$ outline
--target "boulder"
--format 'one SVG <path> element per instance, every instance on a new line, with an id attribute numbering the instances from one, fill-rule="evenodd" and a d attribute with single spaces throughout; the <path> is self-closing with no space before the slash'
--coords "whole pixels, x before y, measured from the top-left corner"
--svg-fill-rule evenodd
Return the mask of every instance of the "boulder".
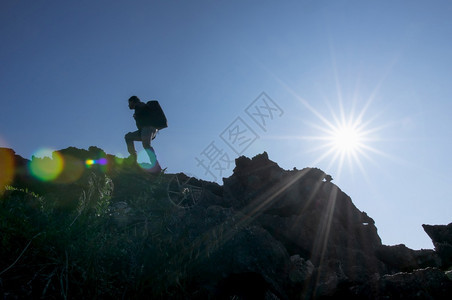
<path id="1" fill-rule="evenodd" d="M 446 225 L 428 225 L 424 224 L 422 225 L 424 230 L 429 236 L 432 240 L 435 247 L 435 250 L 438 254 L 441 259 L 441 268 L 446 269 L 452 267 L 452 223 Z"/>
<path id="2" fill-rule="evenodd" d="M 362 288 L 355 290 L 355 296 L 359 296 L 363 299 L 449 299 L 452 292 L 452 282 L 447 277 L 444 272 L 436 268 L 427 268 L 423 269 L 419 269 L 409 273 L 402 272 L 391 275 L 383 275 L 382 277 L 368 283 L 366 288 Z"/>
<path id="3" fill-rule="evenodd" d="M 376 255 L 386 266 L 389 273 L 408 272 L 418 269 L 429 267 L 441 267 L 441 259 L 435 251 L 430 249 L 413 250 L 402 244 L 391 246 L 383 245 L 376 250 Z"/>

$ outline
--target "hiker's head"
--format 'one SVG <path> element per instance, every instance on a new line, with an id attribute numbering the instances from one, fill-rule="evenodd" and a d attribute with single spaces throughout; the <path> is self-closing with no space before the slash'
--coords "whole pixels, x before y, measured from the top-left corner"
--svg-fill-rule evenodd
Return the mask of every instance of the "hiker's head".
<path id="1" fill-rule="evenodd" d="M 137 103 L 141 102 L 139 98 L 137 96 L 133 96 L 131 97 L 130 97 L 128 101 L 129 105 L 130 110 L 131 109 L 134 109 Z"/>

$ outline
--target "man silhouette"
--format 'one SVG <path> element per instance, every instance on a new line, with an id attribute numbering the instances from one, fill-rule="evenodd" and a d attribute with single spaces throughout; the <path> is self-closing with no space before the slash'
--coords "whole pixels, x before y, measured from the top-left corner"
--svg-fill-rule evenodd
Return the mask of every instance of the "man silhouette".
<path id="1" fill-rule="evenodd" d="M 138 131 L 130 132 L 125 135 L 125 140 L 127 145 L 127 149 L 130 155 L 129 160 L 136 164 L 137 160 L 137 153 L 134 146 L 134 141 L 141 141 L 144 149 L 149 157 L 150 161 L 152 167 L 148 171 L 152 173 L 158 173 L 162 170 L 157 160 L 156 155 L 154 150 L 151 146 L 151 142 L 155 137 L 158 131 L 153 125 L 153 121 L 150 113 L 150 109 L 146 103 L 141 102 L 137 96 L 131 96 L 128 101 L 128 105 L 131 110 L 135 110 L 133 117 L 134 117 Z"/>

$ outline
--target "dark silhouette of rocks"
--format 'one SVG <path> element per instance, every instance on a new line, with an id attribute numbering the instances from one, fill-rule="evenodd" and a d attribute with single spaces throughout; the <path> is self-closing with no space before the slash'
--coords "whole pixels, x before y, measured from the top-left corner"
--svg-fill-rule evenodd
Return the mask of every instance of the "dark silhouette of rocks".
<path id="1" fill-rule="evenodd" d="M 441 259 L 441 267 L 444 268 L 450 267 L 452 264 L 452 223 L 446 225 L 429 225 L 423 224 L 424 231 L 427 233 L 432 240 L 436 251 Z"/>
<path id="2" fill-rule="evenodd" d="M 441 260 L 437 252 L 433 250 L 424 249 L 420 250 L 413 250 L 402 244 L 399 245 L 389 246 L 383 245 L 377 249 L 376 254 L 377 258 L 384 262 L 389 272 L 392 273 L 403 271 L 404 272 L 410 272 L 417 269 L 432 267 L 442 268 Z"/>
<path id="3" fill-rule="evenodd" d="M 52 214 L 65 215 L 70 233 L 78 225 L 89 226 L 90 222 L 103 230 L 95 236 L 108 237 L 99 248 L 100 257 L 109 256 L 98 270 L 108 270 L 113 274 L 129 274 L 107 277 L 114 283 L 100 292 L 82 271 L 83 260 L 76 260 L 78 252 L 71 255 L 73 247 L 60 246 L 63 266 L 73 263 L 72 273 L 61 271 L 74 286 L 69 289 L 72 297 L 93 297 L 215 299 L 311 299 L 346 297 L 356 299 L 385 299 L 390 298 L 447 299 L 452 291 L 452 283 L 445 273 L 451 268 L 452 225 L 422 225 L 432 240 L 436 249 L 413 250 L 403 245 L 388 246 L 381 243 L 374 220 L 355 206 L 349 196 L 333 183 L 331 176 L 316 168 L 283 170 L 264 153 L 251 158 L 238 157 L 232 176 L 223 179 L 223 185 L 190 178 L 184 174 L 151 175 L 95 147 L 84 150 L 71 147 L 58 151 L 66 163 L 59 176 L 51 182 L 42 182 L 29 175 L 25 169 L 29 161 L 15 155 L 16 174 L 12 185 L 15 189 L 6 191 L 2 197 L 6 203 L 21 194 L 20 190 L 28 189 L 39 195 L 40 202 L 52 202 Z M 35 267 L 26 268 L 18 264 L 1 274 L 18 257 L 4 250 L 1 254 L 10 259 L 0 264 L 0 294 L 21 296 L 18 290 L 25 291 L 33 281 L 49 294 L 53 291 L 55 297 L 61 289 L 60 283 L 42 279 Z M 196 199 L 192 204 L 175 203 L 170 190 L 175 178 L 181 182 L 190 182 L 190 186 L 179 191 L 184 195 L 194 188 Z M 105 158 L 108 164 L 86 167 L 85 160 Z M 105 245 L 110 241 L 118 250 L 113 255 Z M 91 219 L 90 215 L 105 213 L 103 219 Z M 29 203 L 33 212 L 36 208 L 32 198 Z M 39 259 L 46 262 L 45 254 L 39 254 Z M 117 260 L 116 265 L 106 263 Z"/>

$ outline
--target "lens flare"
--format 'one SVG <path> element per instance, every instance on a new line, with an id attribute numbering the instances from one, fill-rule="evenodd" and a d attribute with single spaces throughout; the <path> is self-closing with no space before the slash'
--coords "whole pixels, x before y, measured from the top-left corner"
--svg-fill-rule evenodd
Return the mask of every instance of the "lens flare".
<path id="1" fill-rule="evenodd" d="M 137 158 L 137 162 L 142 163 L 147 162 L 148 164 L 149 160 L 149 157 L 146 151 L 144 149 L 140 151 L 138 151 Z"/>
<path id="2" fill-rule="evenodd" d="M 122 154 L 121 153 L 117 153 L 114 157 L 114 162 L 119 165 L 120 165 L 124 162 L 124 158 Z"/>
<path id="3" fill-rule="evenodd" d="M 106 158 L 102 158 L 95 160 L 93 159 L 89 159 L 85 161 L 85 164 L 88 168 L 95 164 L 102 165 L 102 166 L 107 165 L 108 161 Z"/>
<path id="4" fill-rule="evenodd" d="M 63 169 L 64 164 L 64 160 L 60 154 L 49 149 L 40 149 L 32 156 L 32 160 L 29 164 L 29 170 L 32 175 L 36 178 L 42 181 L 50 181 L 56 179 Z"/>
<path id="5" fill-rule="evenodd" d="M 156 155 L 154 151 L 144 149 L 138 152 L 138 154 L 137 161 L 142 168 L 147 169 L 151 168 L 154 166 L 155 166 L 157 160 Z"/>
<path id="6" fill-rule="evenodd" d="M 13 152 L 3 148 L 1 149 L 0 150 L 0 171 L 1 169 L 0 176 L 0 195 L 2 195 L 5 189 L 5 186 L 9 185 L 13 180 L 14 178 L 14 156 Z"/>

